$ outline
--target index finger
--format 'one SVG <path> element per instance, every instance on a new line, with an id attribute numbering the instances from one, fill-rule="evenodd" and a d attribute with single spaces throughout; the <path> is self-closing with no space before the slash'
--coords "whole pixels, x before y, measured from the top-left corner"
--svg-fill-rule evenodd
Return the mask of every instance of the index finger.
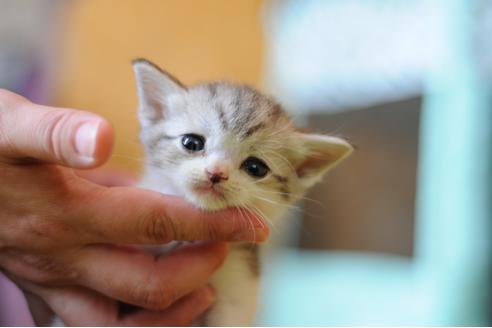
<path id="1" fill-rule="evenodd" d="M 176 196 L 165 195 L 152 191 L 128 187 L 115 187 L 111 188 L 99 187 L 100 191 L 91 194 L 80 209 L 77 224 L 94 239 L 90 242 L 97 242 L 121 244 L 160 244 L 175 240 L 188 240 L 238 241 L 261 242 L 267 239 L 269 232 L 269 228 L 260 217 L 246 210 L 234 209 L 228 209 L 216 212 L 212 212 L 199 209 Z"/>

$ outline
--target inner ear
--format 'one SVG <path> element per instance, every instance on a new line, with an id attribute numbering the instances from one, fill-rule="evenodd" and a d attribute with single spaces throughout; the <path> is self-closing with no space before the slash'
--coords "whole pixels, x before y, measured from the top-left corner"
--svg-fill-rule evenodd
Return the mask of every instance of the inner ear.
<path id="1" fill-rule="evenodd" d="M 310 134 L 300 133 L 299 137 L 302 141 L 305 153 L 303 158 L 296 167 L 296 172 L 298 176 L 306 185 L 308 187 L 320 180 L 326 172 L 345 158 L 353 151 L 353 147 L 346 141 L 340 138 L 315 134 Z"/>
<path id="2" fill-rule="evenodd" d="M 304 177 L 311 174 L 324 169 L 328 169 L 337 162 L 340 156 L 330 152 L 323 152 L 313 151 L 306 155 L 306 156 L 299 166 L 296 168 L 296 172 L 299 177 Z"/>
<path id="3" fill-rule="evenodd" d="M 178 95 L 186 92 L 186 87 L 174 77 L 146 59 L 137 59 L 132 62 L 136 78 L 137 88 L 139 100 L 139 118 L 143 126 L 151 125 L 163 119 L 166 113 L 168 104 L 168 100 L 171 95 Z"/>

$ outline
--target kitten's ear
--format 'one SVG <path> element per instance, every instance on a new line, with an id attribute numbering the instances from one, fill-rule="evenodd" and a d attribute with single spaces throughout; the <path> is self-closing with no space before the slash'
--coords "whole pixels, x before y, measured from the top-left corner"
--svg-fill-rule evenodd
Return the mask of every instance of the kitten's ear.
<path id="1" fill-rule="evenodd" d="M 304 188 L 309 188 L 320 180 L 327 171 L 344 159 L 353 151 L 353 147 L 346 141 L 340 138 L 315 134 L 299 133 L 300 140 L 302 140 L 303 146 L 305 153 L 303 160 L 296 166 L 296 172 Z"/>
<path id="2" fill-rule="evenodd" d="M 139 99 L 139 118 L 143 126 L 152 125 L 164 117 L 166 111 L 167 101 L 167 97 L 174 94 L 178 94 L 186 92 L 186 87 L 174 77 L 161 69 L 156 65 L 145 59 L 137 59 L 132 61 L 133 68 L 136 76 L 137 88 Z"/>

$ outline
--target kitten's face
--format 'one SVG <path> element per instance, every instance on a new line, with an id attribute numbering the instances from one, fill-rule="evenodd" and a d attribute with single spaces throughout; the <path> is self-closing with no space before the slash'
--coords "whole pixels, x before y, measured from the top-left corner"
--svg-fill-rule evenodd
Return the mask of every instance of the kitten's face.
<path id="1" fill-rule="evenodd" d="M 162 177 L 164 183 L 171 184 L 171 188 L 197 206 L 205 209 L 214 210 L 235 206 L 250 208 L 255 211 L 266 206 L 274 206 L 295 201 L 309 187 L 331 166 L 350 152 L 351 146 L 338 138 L 308 135 L 296 131 L 289 118 L 276 103 L 251 88 L 227 83 L 214 83 L 197 85 L 189 88 L 184 87 L 176 80 L 146 61 L 137 61 L 134 65 L 136 73 L 140 99 L 140 118 L 142 126 L 141 138 L 146 150 L 148 165 L 147 169 L 152 171 L 154 177 Z"/>

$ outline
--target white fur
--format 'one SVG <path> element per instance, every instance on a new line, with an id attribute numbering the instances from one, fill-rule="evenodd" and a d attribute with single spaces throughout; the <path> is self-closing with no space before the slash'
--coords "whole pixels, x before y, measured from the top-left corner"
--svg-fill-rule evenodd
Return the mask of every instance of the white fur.
<path id="1" fill-rule="evenodd" d="M 217 297 L 217 301 L 212 310 L 208 315 L 206 322 L 208 326 L 250 326 L 255 316 L 259 283 L 259 278 L 253 274 L 245 259 L 241 257 L 244 253 L 236 249 L 232 248 L 230 255 L 219 271 L 212 277 L 211 282 L 215 289 Z"/>

